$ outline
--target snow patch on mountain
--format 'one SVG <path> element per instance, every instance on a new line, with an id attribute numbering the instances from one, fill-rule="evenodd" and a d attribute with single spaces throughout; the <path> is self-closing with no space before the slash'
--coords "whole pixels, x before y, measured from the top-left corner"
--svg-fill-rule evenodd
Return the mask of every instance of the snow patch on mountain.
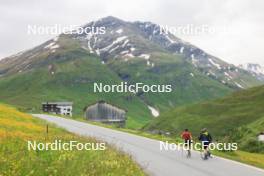
<path id="1" fill-rule="evenodd" d="M 117 46 L 116 46 L 109 51 L 109 53 L 111 53 L 120 47 L 118 44 Z"/>
<path id="2" fill-rule="evenodd" d="M 96 51 L 95 51 L 98 56 L 100 56 L 101 53 L 100 52 L 99 48 L 97 48 Z"/>
<path id="3" fill-rule="evenodd" d="M 260 74 L 264 75 L 264 66 L 263 66 L 259 64 L 249 63 L 245 63 L 247 64 L 241 64 L 237 66 L 243 69 L 252 73 L 254 73 L 258 75 L 262 75 Z"/>
<path id="4" fill-rule="evenodd" d="M 119 54 L 126 54 L 130 52 L 127 50 L 123 51 Z"/>
<path id="5" fill-rule="evenodd" d="M 125 54 L 124 57 L 134 58 L 135 56 L 131 53 L 127 53 L 129 54 Z"/>
<path id="6" fill-rule="evenodd" d="M 55 42 L 59 39 L 55 38 L 54 37 L 53 42 L 50 43 L 43 48 L 51 50 L 50 52 L 53 53 L 55 53 L 57 48 L 58 48 L 61 46 Z"/>
<path id="7" fill-rule="evenodd" d="M 119 37 L 115 40 L 109 45 L 105 47 L 100 49 L 100 51 L 108 51 L 116 44 L 117 44 L 122 41 L 126 39 L 128 37 L 126 36 L 121 36 L 123 37 Z"/>
<path id="8" fill-rule="evenodd" d="M 247 71 L 252 74 L 252 76 L 256 77 L 258 80 L 263 81 L 264 81 L 264 66 L 259 64 L 253 63 L 248 63 L 244 64 L 241 64 L 237 66 L 242 69 Z"/>
<path id="9" fill-rule="evenodd" d="M 175 43 L 176 42 L 167 35 L 166 36 L 167 40 L 171 43 Z"/>
<path id="10" fill-rule="evenodd" d="M 122 45 L 123 48 L 128 44 L 129 40 L 130 39 L 126 39 Z"/>
<path id="11" fill-rule="evenodd" d="M 133 47 L 131 47 L 130 50 L 133 51 L 136 49 Z"/>
<path id="12" fill-rule="evenodd" d="M 153 107 L 152 107 L 148 105 L 148 107 L 151 112 L 151 113 L 154 117 L 158 117 L 160 115 L 158 110 Z"/>
<path id="13" fill-rule="evenodd" d="M 147 66 L 150 66 L 151 65 L 149 60 L 148 62 L 147 60 Z"/>
<path id="14" fill-rule="evenodd" d="M 123 29 L 118 29 L 116 32 L 116 33 L 121 34 L 123 31 Z"/>
<path id="15" fill-rule="evenodd" d="M 147 60 L 150 58 L 150 54 L 142 54 L 137 57 L 143 58 Z"/>
<path id="16" fill-rule="evenodd" d="M 57 35 L 54 39 L 53 37 L 53 41 L 56 42 L 57 42 L 59 37 Z"/>
<path id="17" fill-rule="evenodd" d="M 234 83 L 240 88 L 244 89 L 244 87 L 240 84 L 236 82 Z"/>
<path id="18" fill-rule="evenodd" d="M 92 49 L 90 41 L 88 41 L 88 48 L 90 52 L 90 53 L 94 53 L 93 49 Z"/>
<path id="19" fill-rule="evenodd" d="M 213 65 L 219 69 L 221 69 L 221 66 L 215 62 L 210 58 L 208 58 L 209 62 Z"/>
<path id="20" fill-rule="evenodd" d="M 183 53 L 184 49 L 184 47 L 181 47 L 180 52 L 181 53 Z"/>
<path id="21" fill-rule="evenodd" d="M 55 45 L 55 42 L 52 42 L 50 43 L 44 47 L 44 48 L 48 49 L 54 45 Z"/>
<path id="22" fill-rule="evenodd" d="M 233 78 L 229 73 L 225 72 L 224 73 L 225 75 L 228 79 L 229 80 L 233 79 Z"/>

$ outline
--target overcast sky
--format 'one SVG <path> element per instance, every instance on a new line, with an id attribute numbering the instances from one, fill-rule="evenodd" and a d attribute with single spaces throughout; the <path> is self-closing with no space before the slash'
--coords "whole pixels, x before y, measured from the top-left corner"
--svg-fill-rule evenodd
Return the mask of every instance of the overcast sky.
<path id="1" fill-rule="evenodd" d="M 54 26 L 56 24 L 63 26 L 76 25 L 82 25 L 89 22 L 109 15 L 130 21 L 149 21 L 177 29 L 177 37 L 181 38 L 203 49 L 209 53 L 231 63 L 236 64 L 250 62 L 264 64 L 264 0 L 129 0 L 42 0 L 0 0 L 0 58 L 5 57 L 35 46 L 55 36 L 53 35 L 27 35 L 28 25 Z M 190 32 L 190 29 L 194 29 L 205 28 L 210 30 L 198 33 Z"/>

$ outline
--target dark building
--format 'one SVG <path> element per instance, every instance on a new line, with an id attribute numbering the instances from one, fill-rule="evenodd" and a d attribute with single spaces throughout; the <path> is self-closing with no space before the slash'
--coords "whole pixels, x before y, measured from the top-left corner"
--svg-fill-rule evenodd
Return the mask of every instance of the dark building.
<path id="1" fill-rule="evenodd" d="M 125 118 L 126 110 L 120 108 L 113 105 L 109 104 L 104 101 L 98 101 L 98 102 L 89 106 L 85 108 L 85 119 L 89 120 L 103 123 L 108 124 L 112 124 L 116 125 L 120 127 L 124 127 L 126 122 L 126 116 Z"/>
<path id="2" fill-rule="evenodd" d="M 42 105 L 42 111 L 44 112 L 58 114 L 63 115 L 67 115 L 72 116 L 72 107 L 73 103 L 71 102 L 43 102 Z"/>

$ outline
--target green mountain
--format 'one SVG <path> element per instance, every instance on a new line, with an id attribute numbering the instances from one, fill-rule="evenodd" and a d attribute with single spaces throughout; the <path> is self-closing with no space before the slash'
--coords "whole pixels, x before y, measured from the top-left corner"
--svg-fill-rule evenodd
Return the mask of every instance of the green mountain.
<path id="1" fill-rule="evenodd" d="M 148 22 L 126 22 L 113 17 L 107 17 L 83 26 L 81 28 L 97 28 L 104 27 L 105 33 L 80 33 L 62 34 L 34 48 L 6 58 L 0 61 L 0 101 L 15 105 L 26 111 L 40 111 L 40 104 L 44 101 L 74 101 L 74 115 L 82 116 L 84 107 L 89 104 L 102 99 L 128 110 L 128 127 L 140 127 L 152 119 L 151 108 L 162 114 L 171 108 L 224 96 L 232 91 L 261 84 L 251 73 L 236 67 L 208 54 L 202 50 L 181 40 L 169 33 L 165 33 L 155 24 Z M 133 84 L 139 82 L 146 84 L 171 84 L 173 91 L 169 93 L 146 93 L 140 92 L 136 94 L 130 93 L 93 93 L 93 83 L 118 84 L 123 81 Z"/>
<path id="2" fill-rule="evenodd" d="M 132 114 L 139 118 L 138 120 L 143 121 L 151 117 L 145 104 L 137 97 L 127 93 L 93 93 L 93 83 L 99 81 L 106 84 L 116 84 L 122 81 L 117 74 L 112 71 L 104 64 L 102 64 L 100 59 L 80 47 L 66 36 L 61 36 L 58 42 L 62 48 L 58 50 L 53 54 L 43 53 L 43 58 L 39 57 L 29 64 L 33 64 L 32 68 L 28 70 L 24 70 L 1 78 L 0 84 L 1 94 L 0 92 L 1 101 L 19 106 L 22 109 L 26 111 L 40 112 L 41 102 L 48 101 L 63 101 L 65 100 L 74 102 L 74 114 L 81 115 L 84 107 L 89 104 L 101 99 L 105 99 L 105 100 L 130 110 L 129 115 Z M 146 117 L 143 119 L 140 117 Z"/>
<path id="3" fill-rule="evenodd" d="M 263 150 L 263 145 L 262 145 L 256 141 L 256 137 L 260 132 L 264 131 L 264 111 L 263 107 L 264 101 L 264 85 L 259 87 L 256 87 L 245 90 L 238 91 L 228 96 L 219 99 L 177 108 L 165 113 L 160 117 L 154 120 L 144 128 L 149 131 L 158 130 L 169 131 L 177 135 L 185 128 L 189 128 L 197 137 L 201 129 L 206 127 L 211 132 L 215 139 L 240 142 L 242 149 L 250 149 L 249 145 L 252 143 L 251 149 L 255 151 L 259 151 L 260 147 L 257 149 L 252 148 L 257 145 L 261 145 Z"/>

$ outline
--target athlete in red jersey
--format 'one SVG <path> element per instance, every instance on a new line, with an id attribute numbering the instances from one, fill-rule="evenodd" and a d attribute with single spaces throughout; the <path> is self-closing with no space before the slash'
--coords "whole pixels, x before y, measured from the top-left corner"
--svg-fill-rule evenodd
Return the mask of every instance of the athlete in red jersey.
<path id="1" fill-rule="evenodd" d="M 185 145 L 189 145 L 190 146 L 192 142 L 192 134 L 188 131 L 190 130 L 186 129 L 182 132 L 181 136 L 182 140 L 183 138 L 185 142 Z"/>
<path id="2" fill-rule="evenodd" d="M 182 140 L 183 138 L 185 142 L 184 144 L 186 144 L 184 145 L 188 147 L 187 151 L 188 153 L 187 154 L 187 158 L 190 158 L 191 156 L 191 148 L 192 138 L 192 134 L 188 131 L 190 130 L 186 129 L 182 132 L 181 136 Z"/>
<path id="3" fill-rule="evenodd" d="M 181 137 L 181 138 L 185 140 L 185 143 L 192 140 L 192 134 L 188 131 L 190 130 L 186 129 L 182 132 Z"/>

